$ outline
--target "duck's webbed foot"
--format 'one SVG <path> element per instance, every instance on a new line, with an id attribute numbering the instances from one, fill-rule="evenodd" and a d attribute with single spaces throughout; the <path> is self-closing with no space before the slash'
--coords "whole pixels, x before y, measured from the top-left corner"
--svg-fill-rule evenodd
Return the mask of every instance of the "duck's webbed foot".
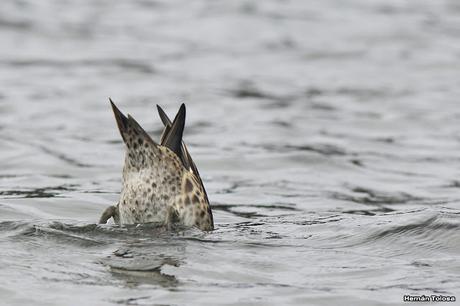
<path id="1" fill-rule="evenodd" d="M 119 213 L 118 204 L 116 205 L 112 205 L 105 209 L 101 216 L 99 220 L 99 224 L 106 224 L 109 219 L 112 218 L 113 218 L 115 223 L 118 224 L 119 224 Z"/>

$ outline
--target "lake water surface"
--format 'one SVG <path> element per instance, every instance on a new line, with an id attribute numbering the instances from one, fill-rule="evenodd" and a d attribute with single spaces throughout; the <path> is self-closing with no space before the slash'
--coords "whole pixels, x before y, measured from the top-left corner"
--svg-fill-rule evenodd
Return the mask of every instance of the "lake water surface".
<path id="1" fill-rule="evenodd" d="M 460 3 L 456 1 L 337 0 L 315 1 L 217 1 L 3 0 L 0 4 L 0 301 L 1 305 L 400 305 L 404 295 L 460 295 Z M 192 230 L 168 232 L 148 225 L 128 227 L 95 224 L 104 208 L 117 202 L 120 190 L 124 149 L 108 100 L 109 95 L 122 110 L 131 114 L 158 140 L 162 127 L 154 106 L 159 103 L 172 117 L 182 102 L 187 104 L 186 142 L 204 180 L 214 213 L 215 231 L 208 233 Z"/>

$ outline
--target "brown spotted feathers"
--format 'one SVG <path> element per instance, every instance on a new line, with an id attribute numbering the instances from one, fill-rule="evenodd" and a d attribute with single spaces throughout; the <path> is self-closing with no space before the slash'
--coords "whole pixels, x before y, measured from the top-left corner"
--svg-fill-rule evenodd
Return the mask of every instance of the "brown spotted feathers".
<path id="1" fill-rule="evenodd" d="M 182 138 L 185 121 L 185 107 L 183 103 L 172 123 L 164 112 L 158 105 L 158 111 L 165 128 L 162 135 L 160 144 L 155 143 L 136 121 L 131 116 L 125 117 L 110 99 L 119 130 L 126 146 L 126 153 L 122 179 L 123 185 L 119 203 L 106 209 L 100 219 L 100 223 L 106 223 L 111 216 L 118 224 L 132 224 L 154 222 L 169 225 L 174 221 L 186 226 L 195 226 L 205 231 L 214 230 L 213 218 L 207 195 L 195 164 L 192 159 Z"/>

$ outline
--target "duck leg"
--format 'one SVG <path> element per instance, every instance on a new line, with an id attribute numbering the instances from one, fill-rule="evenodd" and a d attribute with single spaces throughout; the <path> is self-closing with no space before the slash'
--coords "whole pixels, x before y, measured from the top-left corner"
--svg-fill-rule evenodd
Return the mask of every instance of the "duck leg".
<path id="1" fill-rule="evenodd" d="M 105 209 L 101 216 L 99 220 L 99 224 L 106 224 L 108 220 L 112 217 L 113 218 L 115 223 L 118 224 L 119 224 L 119 213 L 118 204 L 116 205 L 112 205 Z"/>

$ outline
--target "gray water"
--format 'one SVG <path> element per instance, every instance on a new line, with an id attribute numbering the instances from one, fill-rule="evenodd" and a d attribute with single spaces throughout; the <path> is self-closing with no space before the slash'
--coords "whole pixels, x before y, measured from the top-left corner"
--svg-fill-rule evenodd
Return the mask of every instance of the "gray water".
<path id="1" fill-rule="evenodd" d="M 295 1 L 218 1 L 2 0 L 0 10 L 0 305 L 399 305 L 404 294 L 458 295 L 460 286 L 460 3 L 456 0 L 434 1 L 359 0 Z M 154 106 L 158 103 L 172 116 L 183 101 L 187 104 L 186 142 L 205 182 L 214 214 L 216 231 L 205 233 L 193 229 L 168 232 L 151 226 L 125 227 L 95 224 L 104 208 L 116 203 L 120 190 L 124 149 L 108 101 L 109 95 L 123 111 L 132 114 L 157 140 L 162 127 Z"/>

